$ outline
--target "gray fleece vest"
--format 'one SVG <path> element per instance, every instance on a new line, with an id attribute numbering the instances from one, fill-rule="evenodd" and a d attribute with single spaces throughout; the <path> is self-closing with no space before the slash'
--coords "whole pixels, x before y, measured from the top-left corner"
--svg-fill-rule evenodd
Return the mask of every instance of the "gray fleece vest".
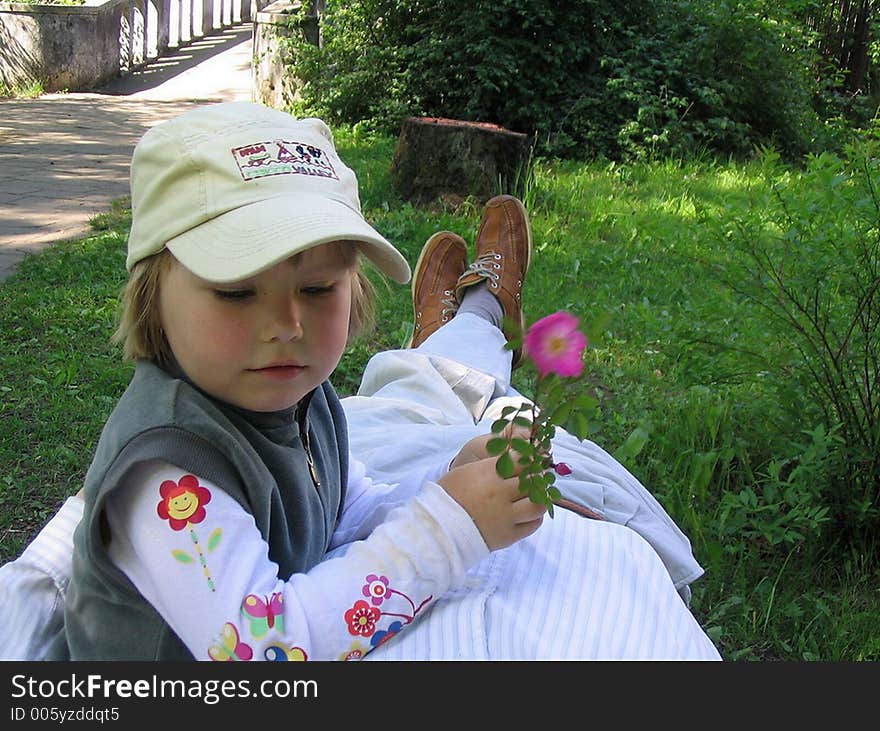
<path id="1" fill-rule="evenodd" d="M 156 611 L 110 560 L 106 548 L 109 537 L 102 511 L 107 496 L 125 484 L 126 475 L 138 463 L 159 457 L 219 486 L 250 512 L 269 547 L 269 558 L 278 564 L 281 579 L 311 569 L 324 557 L 343 503 L 348 467 L 348 445 L 344 413 L 332 386 L 326 381 L 293 409 L 269 414 L 248 412 L 208 397 L 184 379 L 176 378 L 148 361 L 138 362 L 134 377 L 104 427 L 85 482 L 85 513 L 75 535 L 72 576 L 66 600 L 64 631 L 49 652 L 47 660 L 193 660 L 193 656 Z"/>

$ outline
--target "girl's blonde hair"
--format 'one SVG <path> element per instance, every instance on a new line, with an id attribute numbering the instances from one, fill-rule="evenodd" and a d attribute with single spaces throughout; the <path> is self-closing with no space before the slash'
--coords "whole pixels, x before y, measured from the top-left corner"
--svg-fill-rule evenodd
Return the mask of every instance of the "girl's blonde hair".
<path id="1" fill-rule="evenodd" d="M 140 261 L 134 265 L 121 295 L 121 310 L 117 328 L 112 337 L 113 342 L 122 345 L 123 359 L 127 361 L 147 359 L 163 367 L 173 362 L 173 356 L 162 326 L 159 306 L 161 285 L 165 274 L 176 261 L 168 249 L 163 250 Z M 374 324 L 375 290 L 372 283 L 362 268 L 359 250 L 353 242 L 337 242 L 337 250 L 345 265 L 353 267 L 349 342 L 370 330 Z"/>

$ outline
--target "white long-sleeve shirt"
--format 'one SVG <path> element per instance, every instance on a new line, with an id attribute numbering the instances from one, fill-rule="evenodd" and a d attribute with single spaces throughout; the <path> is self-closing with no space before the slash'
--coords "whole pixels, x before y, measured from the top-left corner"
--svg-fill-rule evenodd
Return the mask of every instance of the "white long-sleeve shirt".
<path id="1" fill-rule="evenodd" d="M 399 631 L 403 631 L 437 598 L 463 582 L 466 571 L 488 555 L 488 548 L 467 512 L 433 481 L 423 480 L 379 486 L 366 477 L 363 465 L 352 458 L 345 506 L 331 545 L 347 547 L 344 554 L 321 562 L 306 573 L 283 577 L 268 556 L 268 548 L 251 515 L 214 483 L 157 459 L 134 470 L 124 490 L 117 491 L 108 499 L 107 516 L 113 538 L 108 549 L 110 557 L 199 660 L 359 659 Z M 160 485 L 196 479 L 205 498 L 197 522 L 174 521 L 161 514 Z"/>
<path id="2" fill-rule="evenodd" d="M 592 521 L 561 509 L 532 536 L 508 548 L 490 554 L 467 572 L 464 582 L 424 608 L 410 626 L 366 655 L 366 660 L 409 660 L 650 659 L 719 660 L 720 655 L 673 587 L 667 571 L 650 545 L 631 529 L 605 521 Z M 70 570 L 73 530 L 82 515 L 83 500 L 71 496 L 18 559 L 0 567 L 0 658 L 7 660 L 35 660 L 61 627 L 61 606 Z M 285 657 L 267 641 L 260 646 L 277 659 L 296 659 L 301 655 L 287 647 Z M 365 642 L 353 636 L 348 644 L 356 658 Z M 331 555 L 344 553 L 346 546 L 339 546 Z M 213 644 L 224 652 L 224 642 Z"/>
<path id="3" fill-rule="evenodd" d="M 561 509 L 533 535 L 505 549 L 489 553 L 465 573 L 462 581 L 414 612 L 427 589 L 412 568 L 413 584 L 404 584 L 389 572 L 385 589 L 364 576 L 354 593 L 372 604 L 370 586 L 387 596 L 389 587 L 408 596 L 391 595 L 404 617 L 379 616 L 379 622 L 413 622 L 368 654 L 365 660 L 502 659 L 720 659 L 718 652 L 685 603 L 689 583 L 703 573 L 686 538 L 647 490 L 603 449 L 563 434 L 554 442 L 554 454 L 572 467 L 572 474 L 560 480 L 565 495 L 605 515 L 606 521 L 589 520 Z M 364 570 L 369 562 L 358 564 L 367 553 L 358 539 L 392 518 L 425 483 L 432 483 L 465 440 L 485 431 L 493 409 L 515 395 L 509 385 L 509 351 L 502 351 L 502 335 L 479 319 L 460 314 L 415 350 L 382 353 L 369 362 L 359 396 L 341 400 L 349 422 L 353 457 L 365 461 L 376 484 L 364 478 L 361 465 L 353 459 L 345 511 L 327 559 L 343 557 Z M 70 570 L 73 528 L 83 512 L 81 499 L 70 498 L 19 559 L 0 568 L 0 659 L 35 659 L 61 625 L 60 607 Z M 287 647 L 272 648 L 268 632 L 257 640 L 240 636 L 256 655 L 301 657 L 294 649 L 311 640 L 324 605 L 312 572 L 292 582 L 298 611 L 314 613 L 301 628 L 284 614 L 285 634 L 299 632 Z M 192 632 L 201 655 L 215 646 L 221 656 L 236 637 L 220 630 Z M 168 557 L 165 563 L 186 575 L 186 588 L 208 585 L 199 563 Z M 271 569 L 261 560 L 248 563 L 262 576 L 253 606 L 272 605 Z M 444 510 L 459 518 L 454 506 L 428 486 L 423 494 L 437 522 L 445 522 Z M 215 550 L 204 555 L 212 580 L 226 579 L 219 551 L 225 536 Z M 370 641 L 352 634 L 346 647 L 355 658 Z M 251 622 L 229 607 L 217 619 Z M 208 546 L 213 531 L 195 525 L 197 538 Z M 250 590 L 235 570 L 228 580 L 241 582 L 231 596 Z M 462 343 L 469 343 L 466 364 L 447 356 L 462 350 Z M 234 512 L 229 513 L 235 531 L 246 529 Z M 198 559 L 191 537 L 184 544 L 192 559 Z M 383 600 L 375 609 L 396 612 Z M 193 610 L 208 616 L 201 604 Z M 186 626 L 199 620 L 182 618 Z M 298 592 L 307 586 L 317 593 Z"/>

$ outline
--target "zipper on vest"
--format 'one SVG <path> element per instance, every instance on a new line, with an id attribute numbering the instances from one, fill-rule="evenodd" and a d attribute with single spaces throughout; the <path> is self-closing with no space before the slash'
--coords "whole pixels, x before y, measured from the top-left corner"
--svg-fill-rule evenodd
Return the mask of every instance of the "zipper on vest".
<path id="1" fill-rule="evenodd" d="M 310 437 L 309 439 L 308 427 L 302 429 L 302 440 L 307 460 L 310 475 L 316 489 L 320 488 L 321 484 L 318 477 L 310 447 Z"/>

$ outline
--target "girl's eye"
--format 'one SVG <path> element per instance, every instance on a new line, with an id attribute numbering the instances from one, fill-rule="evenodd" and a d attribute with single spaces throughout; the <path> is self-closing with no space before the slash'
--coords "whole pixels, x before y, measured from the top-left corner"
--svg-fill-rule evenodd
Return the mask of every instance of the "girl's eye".
<path id="1" fill-rule="evenodd" d="M 254 290 L 214 290 L 215 296 L 223 300 L 239 301 L 246 299 L 254 294 Z"/>
<path id="2" fill-rule="evenodd" d="M 318 296 L 331 293 L 335 289 L 335 285 L 331 284 L 330 285 L 314 286 L 304 287 L 302 291 L 304 294 L 312 296 Z"/>

